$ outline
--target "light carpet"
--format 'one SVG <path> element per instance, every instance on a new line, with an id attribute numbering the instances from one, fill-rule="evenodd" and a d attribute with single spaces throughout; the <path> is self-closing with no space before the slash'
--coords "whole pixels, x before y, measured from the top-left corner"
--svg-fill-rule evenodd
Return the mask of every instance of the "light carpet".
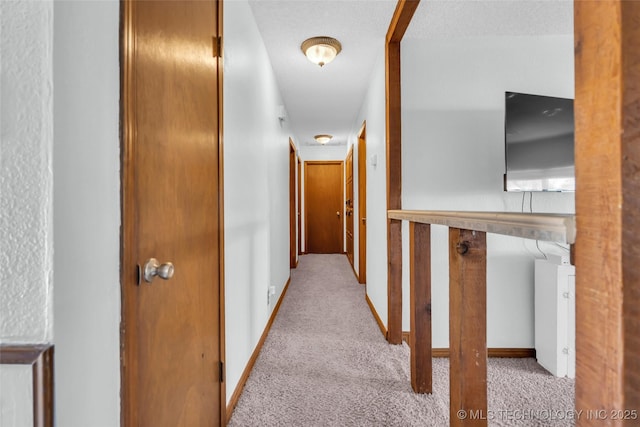
<path id="1" fill-rule="evenodd" d="M 230 421 L 229 426 L 445 426 L 449 424 L 449 359 L 433 358 L 433 393 L 420 395 L 413 392 L 410 383 L 409 349 L 407 345 L 389 345 L 383 337 L 365 300 L 364 285 L 358 284 L 345 255 L 301 255 L 298 268 L 292 270 L 290 286 Z M 574 381 L 566 378 L 556 378 L 539 366 L 534 359 L 491 359 L 488 363 L 488 417 L 490 426 L 573 426 Z"/>

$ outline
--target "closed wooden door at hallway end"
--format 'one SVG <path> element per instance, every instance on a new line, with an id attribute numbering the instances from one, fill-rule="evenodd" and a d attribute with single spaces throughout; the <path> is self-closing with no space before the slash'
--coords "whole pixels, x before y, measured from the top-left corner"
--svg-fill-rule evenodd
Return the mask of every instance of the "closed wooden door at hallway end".
<path id="1" fill-rule="evenodd" d="M 305 247 L 307 253 L 344 253 L 344 248 L 343 232 L 344 228 L 343 210 L 344 190 L 344 161 L 305 161 Z"/>

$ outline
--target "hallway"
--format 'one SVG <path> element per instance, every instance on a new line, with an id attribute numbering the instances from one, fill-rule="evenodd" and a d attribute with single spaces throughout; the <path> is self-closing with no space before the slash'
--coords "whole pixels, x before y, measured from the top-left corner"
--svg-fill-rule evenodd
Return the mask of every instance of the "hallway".
<path id="1" fill-rule="evenodd" d="M 439 426 L 448 425 L 449 414 L 448 383 L 448 359 L 434 358 L 433 395 L 415 395 L 410 387 L 409 347 L 388 345 L 381 333 L 364 299 L 364 287 L 357 282 L 344 255 L 302 255 L 298 268 L 293 270 L 289 287 L 273 325 L 231 418 L 229 426 L 329 426 Z M 574 403 L 574 380 L 555 378 L 542 369 L 533 359 L 490 359 L 488 367 L 489 417 L 491 426 L 536 425 L 571 426 Z"/>

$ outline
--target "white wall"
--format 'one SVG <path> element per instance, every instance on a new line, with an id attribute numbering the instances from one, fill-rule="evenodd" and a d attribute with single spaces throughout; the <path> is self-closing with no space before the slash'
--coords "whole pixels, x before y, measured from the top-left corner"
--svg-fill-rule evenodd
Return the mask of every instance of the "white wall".
<path id="1" fill-rule="evenodd" d="M 120 292 L 119 264 L 120 213 L 119 66 L 119 2 L 115 0 L 100 1 L 54 1 L 54 163 L 54 231 L 55 235 L 54 276 L 55 281 L 54 320 L 56 406 L 57 426 L 118 426 L 120 421 L 120 367 L 119 354 Z"/>
<path id="2" fill-rule="evenodd" d="M 44 343 L 52 341 L 53 243 L 52 159 L 53 143 L 53 73 L 52 66 L 53 44 L 53 1 L 30 2 L 26 1 L 9 2 L 1 1 L 0 5 L 2 62 L 1 85 L 0 206 L 2 213 L 0 217 L 0 341 L 18 343 Z"/>
<path id="3" fill-rule="evenodd" d="M 358 116 L 353 125 L 353 129 L 350 140 L 354 147 L 354 165 L 358 163 L 357 136 L 362 124 L 366 119 L 366 138 L 367 160 L 366 164 L 367 210 L 367 231 L 366 250 L 367 254 L 366 291 L 381 320 L 386 326 L 388 309 L 387 304 L 387 231 L 386 170 L 385 83 L 384 40 L 380 40 L 379 56 L 372 70 L 369 87 Z M 354 172 L 354 200 L 358 200 L 358 186 L 357 174 Z M 354 243 L 358 242 L 359 232 L 358 227 L 354 227 Z M 359 205 L 355 203 L 354 217 L 358 218 L 359 212 Z M 359 246 L 355 247 L 355 260 L 359 255 Z M 377 159 L 376 166 L 373 165 L 371 160 L 374 155 Z M 359 262 L 355 261 L 356 267 Z"/>
<path id="4" fill-rule="evenodd" d="M 24 1 L 7 2 L 1 1 L 0 9 L 0 135 L 0 343 L 50 343 L 53 338 L 53 310 L 52 303 L 53 281 L 53 184 L 52 170 L 53 132 L 53 74 L 52 67 L 53 45 L 53 1 L 28 2 Z M 3 365 L 0 369 L 0 424 L 20 427 L 32 425 L 31 367 Z"/>
<path id="5" fill-rule="evenodd" d="M 227 386 L 227 400 L 231 397 L 289 276 L 289 132 L 287 122 L 279 123 L 278 107 L 282 102 L 266 50 L 247 1 L 239 0 L 224 3 L 224 129 L 225 259 Z M 276 295 L 268 300 L 267 295 L 270 284 L 276 287 Z"/>
<path id="6" fill-rule="evenodd" d="M 402 44 L 403 170 L 403 209 L 517 211 L 530 210 L 529 194 L 503 192 L 504 152 L 504 91 L 512 91 L 573 98 L 573 36 L 548 36 L 544 37 L 489 37 L 469 39 L 427 40 L 405 39 Z M 487 289 L 488 347 L 534 348 L 533 319 L 533 259 L 542 256 L 533 241 L 488 234 Z M 448 236 L 446 227 L 434 226 L 432 241 L 432 285 L 433 347 L 448 347 Z M 535 212 L 574 213 L 574 193 L 533 193 L 531 209 Z M 408 295 L 408 227 L 404 226 L 404 285 L 403 330 L 409 330 Z M 562 250 L 540 243 L 543 251 Z"/>
<path id="7" fill-rule="evenodd" d="M 32 367 L 29 365 L 12 365 L 4 364 L 0 366 L 0 426 L 23 427 L 31 427 L 34 425 L 33 420 L 33 392 Z"/>
<path id="8" fill-rule="evenodd" d="M 302 161 L 311 161 L 334 160 L 345 160 L 349 148 L 347 145 L 325 146 L 315 146 L 301 145 L 298 149 L 299 156 L 301 157 Z"/>

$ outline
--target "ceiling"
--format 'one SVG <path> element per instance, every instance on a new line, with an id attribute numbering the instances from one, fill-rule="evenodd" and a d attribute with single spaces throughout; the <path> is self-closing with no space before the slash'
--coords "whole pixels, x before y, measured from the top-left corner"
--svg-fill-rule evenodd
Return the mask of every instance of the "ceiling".
<path id="1" fill-rule="evenodd" d="M 273 67 L 287 113 L 286 117 L 298 145 L 318 145 L 313 139 L 314 135 L 327 133 L 335 136 L 328 145 L 346 145 L 350 134 L 357 125 L 355 121 L 367 90 L 372 69 L 384 50 L 384 39 L 396 5 L 396 0 L 249 0 L 255 18 Z M 404 38 L 437 39 L 458 37 L 556 35 L 573 33 L 573 2 L 568 0 L 422 0 Z M 334 61 L 321 68 L 307 60 L 300 50 L 301 42 L 313 36 L 331 36 L 342 42 L 342 51 Z"/>

